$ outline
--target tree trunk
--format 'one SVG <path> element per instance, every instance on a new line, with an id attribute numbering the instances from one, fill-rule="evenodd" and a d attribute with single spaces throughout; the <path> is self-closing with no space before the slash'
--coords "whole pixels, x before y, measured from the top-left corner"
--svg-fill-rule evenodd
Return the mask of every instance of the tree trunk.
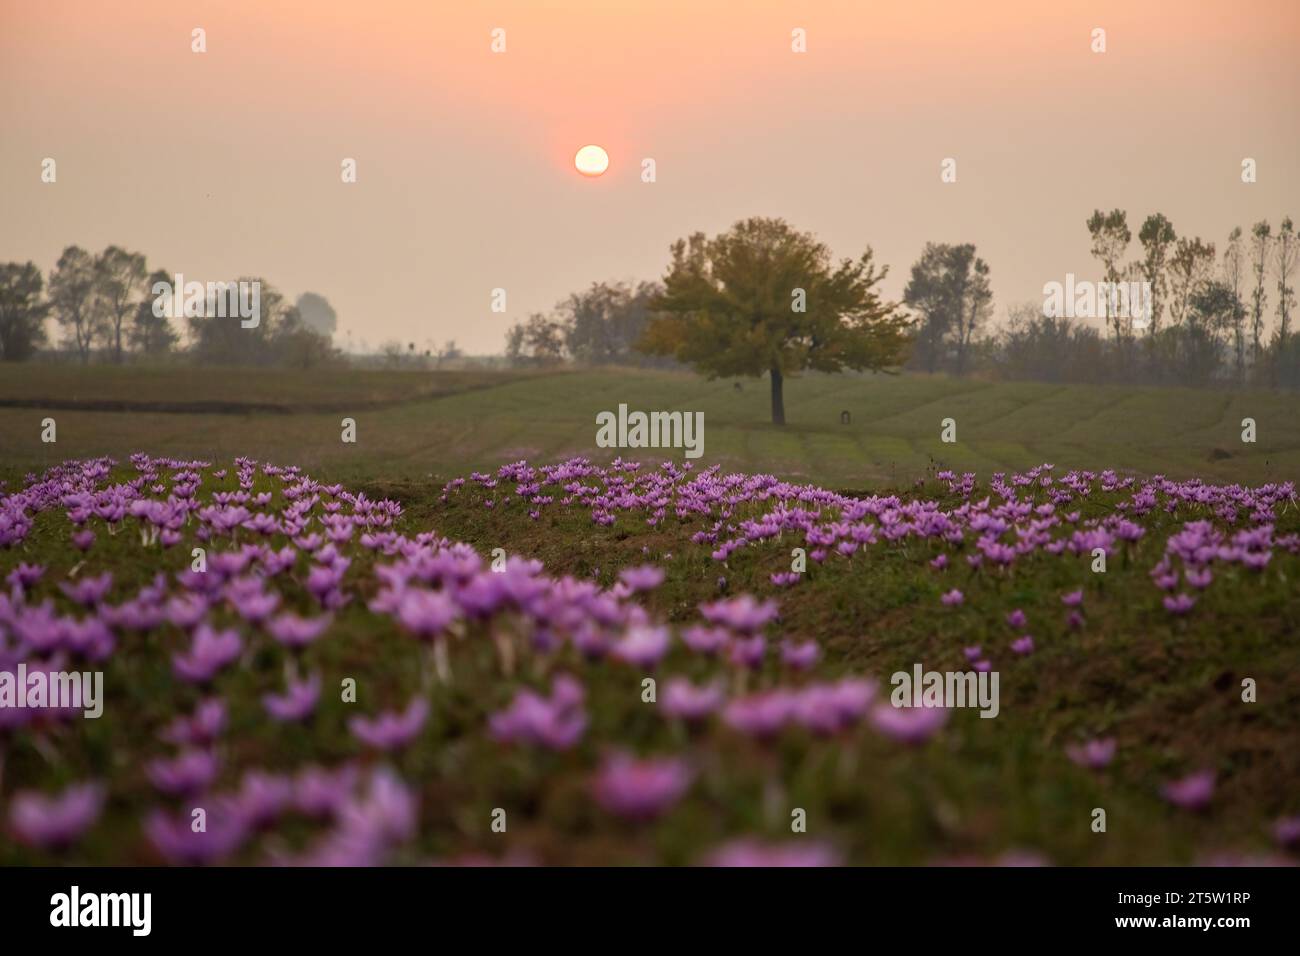
<path id="1" fill-rule="evenodd" d="M 783 377 L 780 368 L 774 365 L 770 370 L 771 382 L 771 411 L 773 424 L 784 425 L 785 419 L 783 397 Z"/>

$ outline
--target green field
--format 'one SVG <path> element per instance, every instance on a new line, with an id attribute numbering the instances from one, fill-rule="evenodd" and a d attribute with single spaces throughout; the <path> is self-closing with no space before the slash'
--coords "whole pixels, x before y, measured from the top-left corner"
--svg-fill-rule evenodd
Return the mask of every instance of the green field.
<path id="1" fill-rule="evenodd" d="M 809 376 L 786 381 L 787 427 L 769 424 L 766 380 L 710 381 L 685 373 L 602 370 L 526 376 L 503 372 L 300 371 L 194 368 L 152 370 L 26 366 L 0 369 L 0 461 L 9 473 L 72 458 L 146 450 L 153 454 L 229 458 L 239 455 L 296 463 L 333 479 L 446 477 L 515 460 L 552 461 L 575 455 L 612 457 L 595 445 L 595 415 L 625 402 L 630 409 L 703 411 L 705 418 L 705 455 L 698 461 L 847 488 L 905 486 L 934 466 L 989 473 L 1052 462 L 1061 467 L 1118 468 L 1140 473 L 1258 483 L 1300 476 L 1300 419 L 1294 394 L 984 382 L 925 376 Z M 42 444 L 40 421 L 48 415 L 57 420 L 57 445 Z M 342 443 L 340 421 L 345 416 L 357 420 L 357 444 Z M 957 421 L 957 443 L 940 442 L 942 419 Z M 1241 442 L 1241 419 L 1257 421 L 1257 443 Z M 850 412 L 850 425 L 839 424 L 841 411 Z M 156 410 L 173 406 L 188 408 L 188 413 Z"/>

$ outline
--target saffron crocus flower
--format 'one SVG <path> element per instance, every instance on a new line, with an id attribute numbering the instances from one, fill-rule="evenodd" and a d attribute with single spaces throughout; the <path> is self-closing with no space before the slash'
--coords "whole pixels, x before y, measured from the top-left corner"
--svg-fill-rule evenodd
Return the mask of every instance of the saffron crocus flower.
<path id="1" fill-rule="evenodd" d="M 918 745 L 930 739 L 947 721 L 950 712 L 945 707 L 896 707 L 883 702 L 870 711 L 871 724 L 880 732 L 893 740 L 910 745 Z"/>
<path id="2" fill-rule="evenodd" d="M 504 743 L 524 743 L 542 746 L 555 750 L 567 749 L 577 743 L 587 728 L 587 718 L 582 706 L 586 694 L 580 682 L 568 675 L 559 675 L 553 682 L 550 698 L 545 698 L 530 689 L 519 689 L 509 707 L 489 717 L 490 733 L 495 739 Z"/>
<path id="3" fill-rule="evenodd" d="M 211 751 L 200 749 L 189 749 L 172 759 L 160 758 L 147 763 L 145 770 L 150 780 L 159 791 L 170 796 L 188 796 L 207 789 L 215 779 L 219 768 L 217 758 Z"/>
<path id="4" fill-rule="evenodd" d="M 45 573 L 45 567 L 41 565 L 31 564 L 23 562 L 18 564 L 9 574 L 6 579 L 11 586 L 26 591 L 36 584 Z"/>
<path id="5" fill-rule="evenodd" d="M 213 801 L 213 805 L 205 808 L 205 828 L 198 832 L 194 831 L 190 810 L 184 809 L 174 816 L 160 810 L 154 811 L 146 820 L 143 827 L 145 834 L 158 852 L 170 863 L 180 865 L 200 865 L 217 862 L 237 851 L 249 834 L 244 823 L 227 801 Z"/>
<path id="6" fill-rule="evenodd" d="M 73 582 L 63 582 L 59 586 L 65 595 L 74 602 L 88 608 L 98 605 L 105 597 L 111 588 L 113 579 L 111 572 L 105 572 L 95 577 L 86 578 Z"/>
<path id="7" fill-rule="evenodd" d="M 82 529 L 72 534 L 71 539 L 75 547 L 79 550 L 84 552 L 89 550 L 95 540 L 95 533 L 88 529 Z"/>
<path id="8" fill-rule="evenodd" d="M 1292 848 L 1300 846 L 1300 816 L 1280 817 L 1275 823 L 1273 829 L 1273 836 L 1276 843 L 1283 848 Z"/>
<path id="9" fill-rule="evenodd" d="M 218 672 L 236 659 L 242 651 L 242 642 L 237 632 L 231 630 L 217 631 L 206 624 L 202 624 L 196 629 L 191 647 L 187 653 L 174 655 L 172 659 L 173 669 L 177 676 L 191 683 L 202 684 L 211 681 Z"/>
<path id="10" fill-rule="evenodd" d="M 1072 630 L 1080 630 L 1084 627 L 1085 620 L 1081 612 L 1073 609 L 1067 616 L 1067 627 Z"/>
<path id="11" fill-rule="evenodd" d="M 619 660 L 644 668 L 652 668 L 662 659 L 669 649 L 670 635 L 667 628 L 638 625 L 632 627 L 621 640 L 612 647 L 612 655 Z"/>
<path id="12" fill-rule="evenodd" d="M 698 687 L 685 678 L 677 677 L 670 680 L 665 684 L 661 703 L 664 714 L 669 717 L 679 718 L 689 723 L 700 722 L 719 708 L 724 700 L 724 693 L 720 684 L 714 683 Z"/>
<path id="13" fill-rule="evenodd" d="M 653 565 L 643 565 L 624 569 L 619 575 L 620 580 L 632 593 L 650 591 L 661 585 L 665 577 L 664 571 Z"/>
<path id="14" fill-rule="evenodd" d="M 723 714 L 724 721 L 732 728 L 759 739 L 768 739 L 775 736 L 789 721 L 794 714 L 795 700 L 786 691 L 775 690 L 737 698 L 728 703 Z"/>
<path id="15" fill-rule="evenodd" d="M 1014 653 L 1022 655 L 1027 655 L 1032 654 L 1035 648 L 1032 636 L 1025 635 L 1011 642 L 1010 648 Z"/>
<path id="16" fill-rule="evenodd" d="M 291 613 L 284 613 L 270 620 L 265 626 L 272 637 L 284 646 L 297 649 L 307 646 L 320 637 L 332 622 L 332 615 L 324 615 L 313 618 L 303 618 Z"/>
<path id="17" fill-rule="evenodd" d="M 776 618 L 778 611 L 776 602 L 771 600 L 759 601 L 749 594 L 743 594 L 731 599 L 725 599 L 700 605 L 699 609 L 702 616 L 712 624 L 743 633 L 754 633 Z"/>
<path id="18" fill-rule="evenodd" d="M 162 739 L 179 746 L 192 746 L 203 747 L 213 743 L 225 728 L 226 718 L 225 704 L 218 698 L 209 698 L 199 703 L 191 717 L 179 716 L 161 734 Z"/>
<path id="19" fill-rule="evenodd" d="M 981 658 L 982 652 L 982 648 L 978 645 L 964 647 L 963 653 L 967 660 L 973 662 Z"/>
<path id="20" fill-rule="evenodd" d="M 423 728 L 428 712 L 428 703 L 421 698 L 415 698 L 402 713 L 385 712 L 373 717 L 355 716 L 349 720 L 348 725 L 353 736 L 374 749 L 385 751 L 397 750 L 411 742 Z"/>
<path id="21" fill-rule="evenodd" d="M 1019 609 L 1015 609 L 1006 615 L 1005 619 L 1008 626 L 1014 630 L 1019 630 L 1024 628 L 1027 622 L 1026 616 L 1023 610 Z"/>
<path id="22" fill-rule="evenodd" d="M 798 643 L 787 640 L 782 642 L 781 653 L 783 663 L 791 669 L 801 671 L 810 669 L 819 659 L 821 653 L 820 646 L 816 641 L 810 640 Z"/>
<path id="23" fill-rule="evenodd" d="M 747 638 L 736 638 L 729 645 L 729 660 L 738 666 L 754 669 L 761 667 L 766 652 L 767 644 L 766 638 L 761 635 L 757 635 Z"/>
<path id="24" fill-rule="evenodd" d="M 945 554 L 940 554 L 929 562 L 931 568 L 938 570 L 943 570 L 947 568 L 949 564 L 949 557 Z"/>
<path id="25" fill-rule="evenodd" d="M 606 811 L 628 819 L 645 821 L 658 817 L 683 796 L 692 782 L 693 774 L 685 762 L 677 758 L 656 758 L 640 760 L 621 754 L 607 759 L 593 780 L 592 789 L 596 800 Z"/>
<path id="26" fill-rule="evenodd" d="M 1188 775 L 1182 778 L 1166 783 L 1161 789 L 1162 795 L 1171 803 L 1183 809 L 1202 810 L 1208 806 L 1213 796 L 1215 788 L 1215 775 L 1213 771 L 1203 770 Z"/>
<path id="27" fill-rule="evenodd" d="M 1077 608 L 1081 606 L 1083 599 L 1083 591 L 1081 588 L 1071 592 L 1067 593 L 1061 596 L 1061 603 L 1065 606 L 1071 608 Z"/>
<path id="28" fill-rule="evenodd" d="M 941 597 L 941 603 L 947 606 L 958 606 L 964 603 L 964 593 L 955 588 L 945 593 Z"/>
<path id="29" fill-rule="evenodd" d="M 338 815 L 351 798 L 360 773 L 353 764 L 345 764 L 334 770 L 311 766 L 300 770 L 294 782 L 294 805 L 299 812 L 314 818 L 324 818 Z"/>
<path id="30" fill-rule="evenodd" d="M 262 829 L 275 822 L 293 800 L 294 788 L 292 780 L 287 777 L 258 770 L 250 770 L 242 777 L 239 791 L 233 799 L 231 808 L 245 826 L 251 829 Z"/>
<path id="31" fill-rule="evenodd" d="M 52 850 L 65 848 L 78 840 L 98 820 L 104 800 L 104 788 L 96 782 L 69 786 L 57 796 L 49 796 L 31 791 L 23 791 L 16 794 L 10 804 L 9 819 L 14 833 L 21 842 L 43 849 Z"/>
<path id="32" fill-rule="evenodd" d="M 1171 614 L 1179 616 L 1189 613 L 1196 602 L 1196 598 L 1186 593 L 1181 593 L 1164 597 L 1162 601 L 1165 610 Z"/>
<path id="33" fill-rule="evenodd" d="M 833 867 L 839 865 L 840 857 L 832 847 L 819 843 L 789 842 L 782 844 L 764 844 L 748 838 L 725 844 L 707 857 L 707 864 L 714 867 L 740 868 L 768 868 L 772 867 L 793 868 Z"/>
<path id="34" fill-rule="evenodd" d="M 313 675 L 302 681 L 290 681 L 283 695 L 268 694 L 263 696 L 263 703 L 266 710 L 274 719 L 285 722 L 303 721 L 314 712 L 318 702 L 321 688 L 321 680 L 319 675 Z"/>
<path id="35" fill-rule="evenodd" d="M 420 638 L 431 639 L 440 636 L 460 614 L 460 609 L 454 600 L 445 593 L 418 589 L 404 591 L 399 601 L 396 616 L 403 627 Z"/>
<path id="36" fill-rule="evenodd" d="M 685 629 L 681 634 L 683 643 L 692 650 L 700 654 L 711 655 L 718 653 L 729 642 L 731 635 L 725 628 L 713 627 L 692 626 Z"/>
<path id="37" fill-rule="evenodd" d="M 1112 737 L 1103 739 L 1093 739 L 1077 745 L 1070 745 L 1065 748 L 1067 755 L 1071 761 L 1080 766 L 1090 769 L 1100 769 L 1109 765 L 1116 753 L 1116 742 Z"/>

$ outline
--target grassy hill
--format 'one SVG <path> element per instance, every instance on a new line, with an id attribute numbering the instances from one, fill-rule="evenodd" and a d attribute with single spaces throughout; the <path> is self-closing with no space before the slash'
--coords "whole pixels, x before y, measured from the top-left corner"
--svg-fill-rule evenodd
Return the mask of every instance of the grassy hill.
<path id="1" fill-rule="evenodd" d="M 328 372 L 195 368 L 149 370 L 26 366 L 3 369 L 0 379 L 0 465 L 8 474 L 75 457 L 136 452 L 202 457 L 243 455 L 294 462 L 340 480 L 447 476 L 523 458 L 541 462 L 578 454 L 600 459 L 611 455 L 595 446 L 595 415 L 626 402 L 631 409 L 703 411 L 705 418 L 704 463 L 851 488 L 907 485 L 933 465 L 988 474 L 1042 463 L 1258 483 L 1300 475 L 1300 423 L 1293 394 L 983 382 L 926 376 L 806 376 L 786 382 L 788 426 L 769 424 L 765 380 L 709 381 L 687 373 L 599 370 L 536 375 L 499 372 Z M 58 445 L 42 445 L 40 421 L 49 414 L 58 422 Z M 340 422 L 344 416 L 357 420 L 357 444 L 342 444 Z M 957 443 L 940 442 L 940 422 L 947 417 L 957 421 Z M 1257 421 L 1258 443 L 1241 443 L 1241 419 Z M 840 412 L 849 411 L 851 424 L 840 425 Z"/>

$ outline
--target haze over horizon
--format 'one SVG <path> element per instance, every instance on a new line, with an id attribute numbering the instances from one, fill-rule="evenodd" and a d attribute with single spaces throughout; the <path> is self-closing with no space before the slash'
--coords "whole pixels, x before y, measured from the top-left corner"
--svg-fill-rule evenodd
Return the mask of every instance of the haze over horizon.
<path id="1" fill-rule="evenodd" d="M 1147 213 L 1164 212 L 1179 232 L 1222 245 L 1231 227 L 1300 215 L 1296 165 L 1300 108 L 1300 4 L 1290 1 L 1234 3 L 1006 0 L 979 5 L 933 0 L 748 4 L 574 0 L 494 3 L 472 11 L 448 2 L 138 2 L 104 5 L 58 0 L 32 5 L 0 0 L 0 214 L 0 260 L 33 260 L 46 272 L 67 244 L 96 251 L 112 243 L 146 254 L 150 266 L 202 281 L 257 274 L 294 299 L 305 290 L 323 294 L 339 313 L 336 344 L 455 340 L 470 353 L 500 352 L 508 326 L 599 280 L 660 278 L 669 261 L 668 244 L 697 230 L 713 234 L 748 216 L 779 216 L 825 241 L 837 257 L 859 255 L 868 243 L 891 270 L 884 292 L 897 299 L 925 241 L 974 243 L 991 270 L 997 318 L 1018 301 L 1041 302 L 1043 283 L 1098 274 L 1084 222 L 1093 209 L 1126 208 L 1134 235 Z M 572 154 L 587 142 L 605 146 L 612 165 L 599 179 L 576 174 Z M 791 29 L 807 30 L 807 54 L 791 53 Z M 957 159 L 958 182 L 940 182 L 940 162 Z M 345 156 L 359 164 L 356 184 L 340 182 Z M 640 182 L 642 158 L 655 158 L 657 182 Z M 497 286 L 509 293 L 505 315 L 489 310 Z M 190 52 L 193 28 L 206 30 L 207 53 Z M 1242 184 L 1241 161 L 1257 161 L 1258 182 Z M 45 157 L 57 160 L 57 183 L 40 181 Z M 491 52 L 491 30 L 506 29 L 506 53 Z M 1106 53 L 1089 49 L 1095 27 L 1106 29 Z"/>

